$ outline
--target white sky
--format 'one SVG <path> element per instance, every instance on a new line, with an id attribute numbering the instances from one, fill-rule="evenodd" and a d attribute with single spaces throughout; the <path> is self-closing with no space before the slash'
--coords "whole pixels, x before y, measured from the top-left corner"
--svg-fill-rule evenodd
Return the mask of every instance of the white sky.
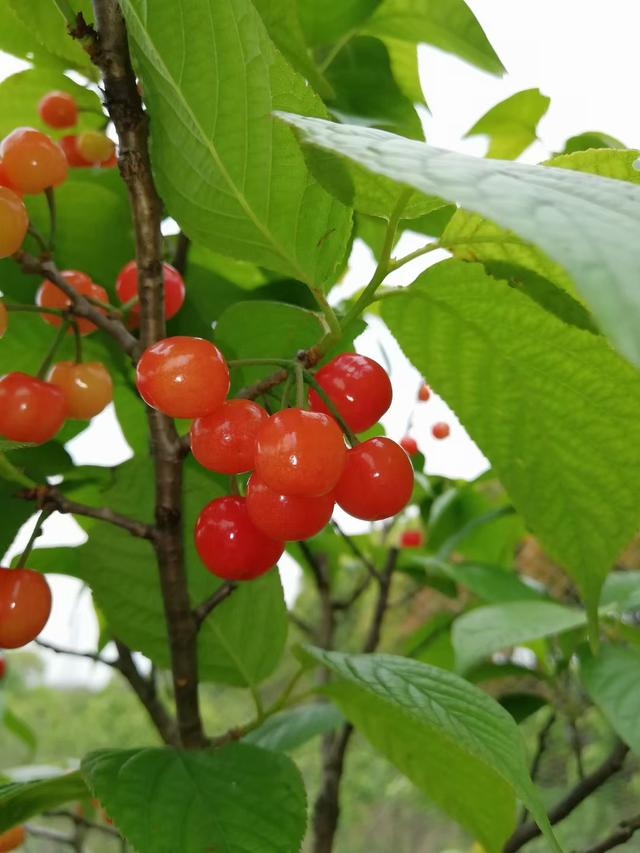
<path id="1" fill-rule="evenodd" d="M 536 163 L 562 147 L 567 137 L 586 130 L 603 131 L 622 140 L 628 146 L 637 145 L 640 138 L 640 116 L 636 96 L 640 71 L 640 54 L 637 43 L 640 30 L 640 3 L 630 0 L 576 0 L 467 0 L 509 72 L 503 79 L 496 79 L 428 46 L 420 49 L 422 80 L 431 112 L 422 112 L 427 140 L 435 145 L 481 156 L 487 147 L 482 139 L 461 140 L 461 136 L 495 103 L 522 89 L 536 87 L 551 98 L 551 105 L 539 128 L 540 139 L 521 158 Z M 457 477 L 474 477 L 487 465 L 444 402 L 434 397 L 416 411 L 412 432 L 427 457 L 427 471 Z M 74 579 L 50 575 L 54 594 L 53 615 L 42 637 L 49 641 L 78 648 L 93 648 L 97 632 L 87 592 Z M 388 434 L 400 439 L 413 405 L 420 378 L 376 320 L 358 342 L 359 351 L 380 359 L 380 340 L 391 361 L 395 400 L 384 421 Z M 113 465 L 129 457 L 129 450 L 110 410 L 95 419 L 90 428 L 67 445 L 78 463 Z M 49 682 L 101 684 L 107 675 L 92 664 L 45 654 Z M 78 543 L 85 537 L 72 518 L 57 515 L 48 520 L 39 544 L 49 546 Z M 333 299 L 358 289 L 367 281 L 372 269 L 372 259 L 365 245 L 356 245 L 350 270 Z M 408 284 L 423 267 L 438 260 L 439 251 L 397 272 L 398 284 Z M 438 443 L 430 437 L 430 427 L 436 420 L 449 420 L 453 430 L 450 439 Z M 289 599 L 295 595 L 297 566 L 283 563 L 281 567 Z M 0 80 L 25 65 L 0 53 Z M 420 246 L 423 238 L 408 234 L 401 240 L 400 255 Z M 17 553 L 24 544 L 31 527 L 25 525 L 8 556 Z"/>

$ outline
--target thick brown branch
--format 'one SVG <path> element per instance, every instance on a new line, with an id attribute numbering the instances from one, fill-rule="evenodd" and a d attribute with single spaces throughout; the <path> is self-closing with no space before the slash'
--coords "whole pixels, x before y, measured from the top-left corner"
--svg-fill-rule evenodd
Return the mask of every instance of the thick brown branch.
<path id="1" fill-rule="evenodd" d="M 621 822 L 612 833 L 600 842 L 584 850 L 583 853 L 603 853 L 623 844 L 632 838 L 635 833 L 640 830 L 640 815 L 621 821 Z"/>
<path id="2" fill-rule="evenodd" d="M 194 609 L 194 616 L 199 629 L 210 613 L 231 595 L 237 589 L 238 584 L 234 582 L 228 582 L 221 585 L 213 594 Z"/>
<path id="3" fill-rule="evenodd" d="M 565 818 L 572 812 L 586 799 L 596 791 L 621 769 L 629 749 L 627 745 L 618 740 L 607 758 L 591 773 L 587 775 L 561 800 L 549 811 L 549 819 L 552 824 L 557 823 Z M 519 850 L 527 843 L 541 834 L 539 827 L 533 822 L 528 821 L 518 827 L 504 845 L 503 853 L 514 853 Z"/>

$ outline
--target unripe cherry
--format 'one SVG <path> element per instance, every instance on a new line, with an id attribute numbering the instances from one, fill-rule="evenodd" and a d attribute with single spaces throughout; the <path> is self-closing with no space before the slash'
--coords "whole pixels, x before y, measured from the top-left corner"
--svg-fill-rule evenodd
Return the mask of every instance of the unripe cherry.
<path id="1" fill-rule="evenodd" d="M 8 257 L 20 249 L 27 231 L 29 222 L 26 207 L 18 194 L 8 187 L 0 186 L 0 259 Z"/>
<path id="2" fill-rule="evenodd" d="M 416 454 L 418 451 L 418 445 L 416 440 L 412 437 L 407 435 L 402 438 L 400 442 L 400 446 L 404 449 L 407 454 L 411 456 Z"/>
<path id="3" fill-rule="evenodd" d="M 185 297 L 185 286 L 181 275 L 173 266 L 163 262 L 164 306 L 166 319 L 172 318 L 183 305 Z M 125 265 L 118 275 L 116 282 L 116 290 L 118 297 L 122 303 L 126 303 L 138 294 L 138 274 L 136 261 L 132 260 Z M 137 325 L 141 306 L 137 303 L 131 307 L 129 317 L 135 319 Z"/>
<path id="4" fill-rule="evenodd" d="M 385 437 L 370 439 L 348 450 L 345 468 L 335 490 L 336 502 L 348 513 L 354 517 L 370 521 L 383 519 L 395 515 L 405 507 L 412 494 L 414 478 L 412 465 L 406 453 L 397 443 Z"/>
<path id="5" fill-rule="evenodd" d="M 75 135 L 66 135 L 59 139 L 58 143 L 64 154 L 68 164 L 71 167 L 77 167 L 84 168 L 91 167 L 93 164 L 84 158 L 80 153 L 77 146 L 77 141 L 78 137 Z"/>
<path id="6" fill-rule="evenodd" d="M 35 639 L 45 626 L 50 615 L 52 599 L 50 589 L 45 577 L 38 572 L 24 568 L 0 568 L 0 648 L 20 648 Z"/>
<path id="7" fill-rule="evenodd" d="M 25 843 L 27 836 L 26 829 L 22 826 L 16 826 L 0 834 L 0 853 L 8 853 L 16 849 Z"/>
<path id="8" fill-rule="evenodd" d="M 0 152 L 6 173 L 13 186 L 22 193 L 33 194 L 39 193 L 47 188 L 59 186 L 67 177 L 67 161 L 60 147 L 47 136 L 35 129 L 22 127 L 16 129 L 5 138 L 0 147 Z"/>
<path id="9" fill-rule="evenodd" d="M 210 414 L 193 420 L 190 436 L 191 449 L 194 457 L 204 468 L 225 474 L 234 474 L 249 471 L 254 467 L 256 440 L 259 429 L 269 416 L 265 409 L 253 401 L 242 399 L 233 399 L 223 403 L 221 407 Z"/>
<path id="10" fill-rule="evenodd" d="M 432 427 L 432 434 L 435 438 L 440 440 L 444 439 L 448 437 L 450 433 L 450 427 L 448 423 L 444 422 L 436 422 Z"/>
<path id="11" fill-rule="evenodd" d="M 70 361 L 61 361 L 53 365 L 46 379 L 60 389 L 64 396 L 65 402 L 65 414 L 67 418 L 86 420 L 100 413 L 113 399 L 113 387 L 110 374 L 101 362 L 87 362 L 77 363 Z"/>
<path id="12" fill-rule="evenodd" d="M 332 493 L 317 497 L 305 495 L 282 495 L 272 490 L 254 473 L 249 480 L 246 498 L 247 510 L 252 521 L 263 533 L 274 539 L 288 541 L 303 540 L 315 535 L 329 522 L 334 508 L 334 499 Z"/>
<path id="13" fill-rule="evenodd" d="M 89 130 L 80 134 L 77 139 L 77 149 L 80 155 L 86 160 L 93 164 L 100 164 L 110 159 L 113 155 L 115 151 L 115 143 L 103 133 L 97 131 Z"/>
<path id="14" fill-rule="evenodd" d="M 51 91 L 41 98 L 38 105 L 38 112 L 43 122 L 51 127 L 59 129 L 71 127 L 76 124 L 78 113 L 76 101 L 72 95 L 63 91 Z"/>
<path id="15" fill-rule="evenodd" d="M 61 277 L 80 294 L 97 300 L 103 303 L 108 303 L 108 294 L 103 287 L 93 282 L 87 274 L 76 270 L 62 270 Z M 68 308 L 72 303 L 65 293 L 52 282 L 44 279 L 36 294 L 36 304 L 42 307 L 61 309 Z M 76 321 L 80 334 L 85 335 L 89 334 L 96 329 L 96 325 L 84 317 L 76 317 Z M 60 326 L 62 322 L 62 317 L 55 315 L 42 313 L 42 319 L 49 324 L 56 327 Z M 102 313 L 106 313 L 106 309 L 98 309 Z M 70 328 L 68 334 L 73 333 Z"/>
<path id="16" fill-rule="evenodd" d="M 65 418 L 65 402 L 63 394 L 56 386 L 32 376 L 18 372 L 12 372 L 0 378 L 0 436 L 13 441 L 29 443 L 43 443 L 53 438 L 62 426 Z"/>

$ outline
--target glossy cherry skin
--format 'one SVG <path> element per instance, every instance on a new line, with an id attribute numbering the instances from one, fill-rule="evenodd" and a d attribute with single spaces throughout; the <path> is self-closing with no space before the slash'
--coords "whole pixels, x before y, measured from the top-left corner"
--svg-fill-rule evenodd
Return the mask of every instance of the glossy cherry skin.
<path id="1" fill-rule="evenodd" d="M 23 826 L 16 826 L 0 834 L 0 853 L 9 853 L 24 844 L 27 838 L 27 833 Z"/>
<path id="2" fill-rule="evenodd" d="M 77 135 L 66 135 L 58 140 L 58 144 L 62 150 L 70 167 L 91 167 L 93 164 L 85 159 L 78 150 L 77 145 Z"/>
<path id="3" fill-rule="evenodd" d="M 86 420 L 91 418 L 98 414 L 113 400 L 113 387 L 110 374 L 101 362 L 90 362 L 76 363 L 72 361 L 61 361 L 52 366 L 47 379 L 62 391 L 65 401 L 65 414 L 67 418 Z"/>
<path id="4" fill-rule="evenodd" d="M 334 419 L 326 415 L 297 408 L 289 408 L 272 415 L 260 429 L 256 442 L 255 469 L 261 480 L 277 493 L 285 495 L 298 495 L 319 496 L 327 494 L 335 487 L 345 465 L 346 449 L 342 433 Z"/>
<path id="5" fill-rule="evenodd" d="M 67 161 L 60 147 L 46 135 L 31 128 L 17 128 L 4 139 L 0 147 L 0 154 L 8 178 L 18 191 L 29 194 L 36 194 L 49 187 L 56 187 L 64 181 L 67 175 Z"/>
<path id="6" fill-rule="evenodd" d="M 388 375 L 382 366 L 372 359 L 355 353 L 344 353 L 337 356 L 316 372 L 315 377 L 351 431 L 358 433 L 367 430 L 377 422 L 390 406 L 392 398 L 392 387 Z M 311 411 L 332 414 L 320 396 L 314 389 L 309 392 L 309 402 Z"/>
<path id="7" fill-rule="evenodd" d="M 302 495 L 282 495 L 272 490 L 254 473 L 249 480 L 246 498 L 247 508 L 250 518 L 258 529 L 273 539 L 289 541 L 303 540 L 315 535 L 329 522 L 334 508 L 334 499 L 332 493 L 317 497 Z"/>
<path id="8" fill-rule="evenodd" d="M 432 427 L 432 434 L 436 439 L 440 440 L 444 439 L 448 437 L 450 433 L 450 427 L 448 423 L 444 422 L 436 422 Z"/>
<path id="9" fill-rule="evenodd" d="M 269 417 L 265 409 L 253 401 L 242 399 L 227 400 L 219 409 L 206 416 L 195 419 L 192 425 L 190 435 L 191 450 L 196 460 L 205 468 L 224 474 L 235 474 L 251 470 L 254 466 L 256 439 L 259 430 Z"/>
<path id="10" fill-rule="evenodd" d="M 12 184 L 7 174 L 2 160 L 0 160 L 0 187 L 6 187 L 13 190 L 14 192 L 19 193 L 16 189 Z"/>
<path id="11" fill-rule="evenodd" d="M 404 548 L 409 548 L 420 547 L 423 543 L 423 538 L 422 533 L 418 530 L 406 530 L 402 532 L 400 539 L 400 546 Z"/>
<path id="12" fill-rule="evenodd" d="M 8 325 L 8 313 L 4 303 L 0 301 L 0 339 L 4 334 Z"/>
<path id="13" fill-rule="evenodd" d="M 418 392 L 418 400 L 424 402 L 428 401 L 431 395 L 431 390 L 427 384 L 423 382 L 420 386 Z"/>
<path id="14" fill-rule="evenodd" d="M 76 102 L 72 95 L 63 91 L 51 91 L 42 97 L 38 105 L 38 112 L 43 122 L 51 127 L 59 129 L 71 127 L 77 123 L 78 112 Z"/>
<path id="15" fill-rule="evenodd" d="M 174 267 L 167 263 L 163 263 L 164 301 L 165 317 L 169 320 L 178 312 L 184 302 L 185 296 L 185 286 L 181 275 Z M 123 304 L 138 294 L 138 276 L 136 263 L 133 259 L 123 267 L 116 280 L 116 290 L 118 297 Z M 130 308 L 130 317 L 138 319 L 140 311 L 139 303 Z"/>
<path id="16" fill-rule="evenodd" d="M 418 445 L 416 440 L 412 437 L 407 435 L 402 438 L 400 442 L 400 445 L 407 454 L 411 456 L 418 452 Z"/>
<path id="17" fill-rule="evenodd" d="M 23 568 L 0 568 L 0 648 L 12 649 L 22 647 L 36 638 L 46 625 L 51 611 L 52 598 L 50 589 L 45 577 L 41 573 Z"/>
<path id="18" fill-rule="evenodd" d="M 32 443 L 43 443 L 54 437 L 64 423 L 65 415 L 65 399 L 60 389 L 50 383 L 20 372 L 12 372 L 0 378 L 0 436 L 13 441 Z"/>
<path id="19" fill-rule="evenodd" d="M 96 131 L 90 130 L 82 133 L 77 137 L 77 149 L 80 155 L 86 160 L 93 164 L 100 164 L 108 160 L 113 156 L 115 149 L 115 143 L 103 133 Z"/>
<path id="20" fill-rule="evenodd" d="M 237 496 L 227 496 L 213 501 L 206 505 L 198 517 L 195 528 L 195 543 L 198 554 L 209 571 L 221 578 L 228 580 L 251 580 L 263 574 L 276 564 L 284 549 L 284 544 L 269 537 L 256 528 L 249 516 L 245 499 Z"/>
<path id="21" fill-rule="evenodd" d="M 79 271 L 73 270 L 63 270 L 61 275 L 77 292 L 85 296 L 90 297 L 104 303 L 108 303 L 109 299 L 106 290 L 101 286 L 93 282 L 89 276 Z M 44 280 L 36 293 L 36 304 L 42 307 L 65 309 L 71 305 L 71 300 L 54 284 L 48 280 Z M 81 335 L 91 334 L 96 328 L 95 324 L 85 318 L 77 317 L 76 322 Z M 49 324 L 56 327 L 61 326 L 62 320 L 60 316 L 43 313 L 41 318 Z M 106 309 L 98 309 L 106 314 Z M 68 334 L 73 334 L 70 328 Z"/>
<path id="22" fill-rule="evenodd" d="M 17 193 L 5 186 L 0 186 L 0 258 L 8 257 L 20 249 L 28 227 L 28 216 L 25 205 Z"/>
<path id="23" fill-rule="evenodd" d="M 230 386 L 229 371 L 225 360 L 220 351 L 211 343 L 201 338 L 186 336 L 174 336 L 159 341 L 145 350 L 137 365 L 136 382 L 139 393 L 148 405 L 172 417 L 179 418 L 196 418 L 205 416 L 222 406 Z"/>
<path id="24" fill-rule="evenodd" d="M 335 494 L 336 502 L 348 513 L 354 517 L 370 521 L 383 519 L 395 515 L 404 508 L 410 499 L 413 487 L 414 477 L 412 465 L 406 453 L 397 443 L 385 437 L 370 439 L 349 450 L 344 471 L 336 487 Z"/>

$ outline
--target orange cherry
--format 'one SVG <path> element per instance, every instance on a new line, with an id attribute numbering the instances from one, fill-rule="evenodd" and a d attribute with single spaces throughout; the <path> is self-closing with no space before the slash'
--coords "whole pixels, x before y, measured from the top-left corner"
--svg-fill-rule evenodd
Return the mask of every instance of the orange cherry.
<path id="1" fill-rule="evenodd" d="M 16 826 L 0 834 L 0 853 L 8 853 L 23 845 L 27 837 L 26 831 L 23 826 Z"/>
<path id="2" fill-rule="evenodd" d="M 99 362 L 91 362 L 77 363 L 70 361 L 62 361 L 53 365 L 47 377 L 48 381 L 60 389 L 64 395 L 66 407 L 65 412 L 67 418 L 86 420 L 100 413 L 111 401 L 113 397 L 113 389 L 111 377 L 103 364 Z"/>
<path id="3" fill-rule="evenodd" d="M 58 143 L 63 152 L 70 167 L 91 167 L 92 163 L 86 160 L 79 152 L 77 146 L 77 140 L 79 138 L 75 135 L 67 135 L 59 139 Z"/>
<path id="4" fill-rule="evenodd" d="M 76 124 L 78 112 L 76 101 L 72 95 L 63 91 L 51 91 L 42 97 L 38 105 L 38 112 L 43 122 L 51 127 L 59 129 L 71 127 Z"/>
<path id="5" fill-rule="evenodd" d="M 60 273 L 66 282 L 75 289 L 79 294 L 96 299 L 104 303 L 108 303 L 108 295 L 105 289 L 99 285 L 95 284 L 87 274 L 76 270 L 65 270 Z M 44 280 L 36 294 L 36 304 L 42 307 L 61 309 L 68 308 L 72 303 L 65 293 L 49 280 Z M 96 327 L 93 323 L 85 318 L 78 317 L 76 320 L 80 334 L 85 335 L 94 331 Z M 57 327 L 61 325 L 63 319 L 59 316 L 43 313 L 42 317 L 45 322 Z M 100 309 L 103 313 L 107 313 L 105 309 Z"/>
<path id="6" fill-rule="evenodd" d="M 8 187 L 0 186 L 0 258 L 5 258 L 15 253 L 21 246 L 28 228 L 28 215 L 24 203 L 18 194 Z"/>
<path id="7" fill-rule="evenodd" d="M 10 182 L 18 191 L 29 194 L 36 194 L 50 187 L 56 187 L 64 181 L 67 175 L 67 161 L 60 147 L 46 135 L 32 128 L 21 127 L 11 132 L 3 141 L 0 147 L 0 153 L 6 174 Z"/>

